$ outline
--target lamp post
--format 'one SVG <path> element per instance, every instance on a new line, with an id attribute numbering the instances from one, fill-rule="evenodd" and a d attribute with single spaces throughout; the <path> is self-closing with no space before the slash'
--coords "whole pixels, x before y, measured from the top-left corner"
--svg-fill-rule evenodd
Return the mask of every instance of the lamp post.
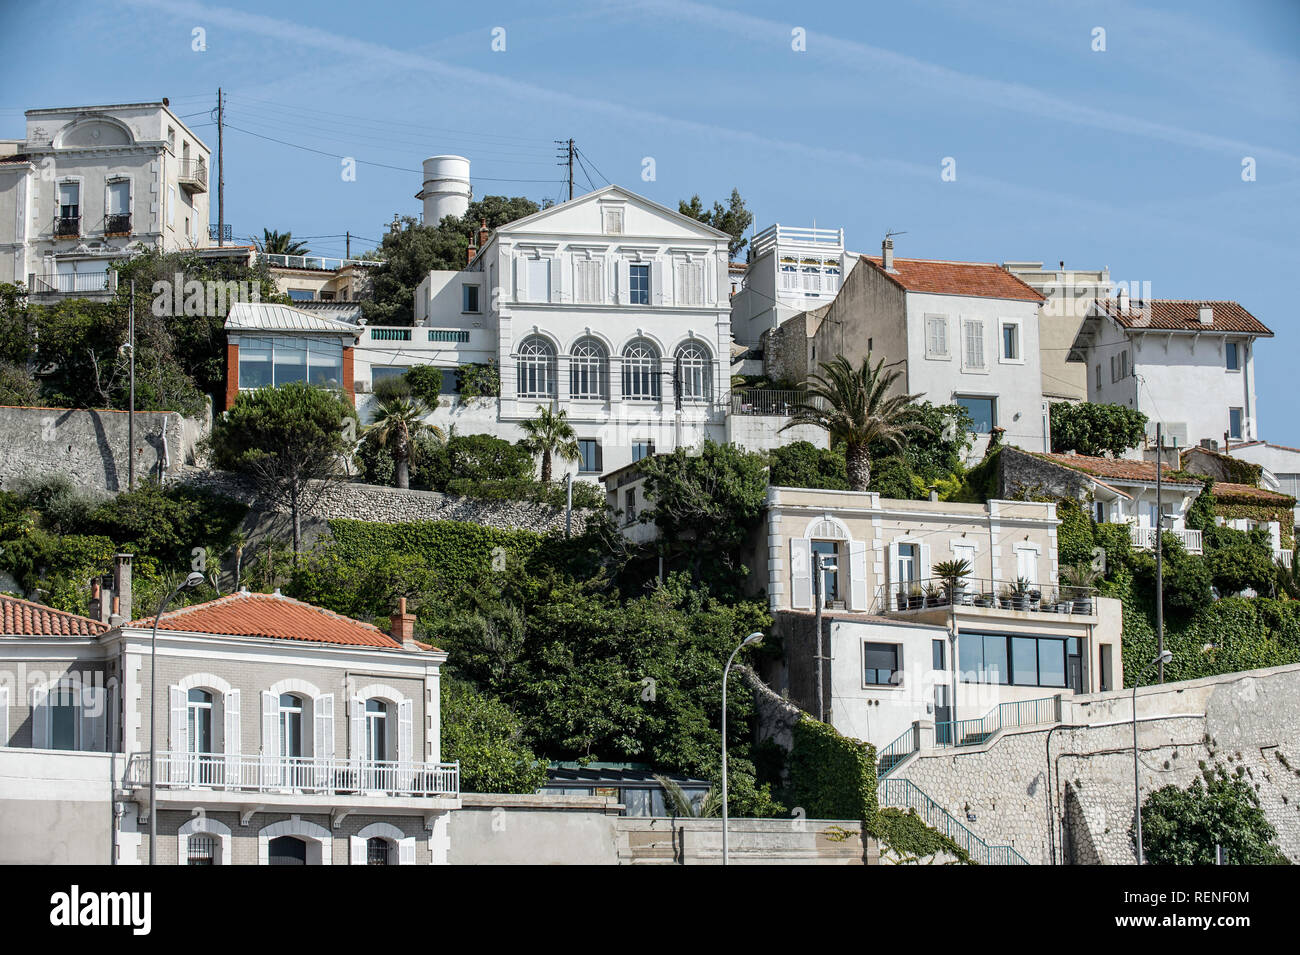
<path id="1" fill-rule="evenodd" d="M 150 696 L 149 791 L 150 827 L 149 864 L 156 865 L 156 824 L 157 820 L 156 791 L 156 652 L 157 634 L 161 616 L 168 604 L 183 590 L 195 587 L 205 582 L 205 577 L 199 572 L 190 572 L 184 581 L 168 594 L 160 604 L 156 614 L 151 636 L 150 667 Z"/>
<path id="2" fill-rule="evenodd" d="M 729 821 L 727 752 L 727 684 L 730 668 L 736 655 L 742 648 L 761 642 L 765 635 L 760 632 L 754 632 L 747 636 L 731 653 L 724 668 L 722 687 L 721 745 L 722 769 L 722 864 L 727 865 L 729 860 L 728 819 Z"/>
<path id="3" fill-rule="evenodd" d="M 813 587 L 814 591 L 816 647 L 814 658 L 816 670 L 817 717 L 820 722 L 825 722 L 824 671 L 824 661 L 823 610 L 825 599 L 823 592 L 824 588 L 824 574 L 829 571 L 833 572 L 838 570 L 838 563 L 827 563 L 825 555 L 814 551 L 811 555 L 813 566 Z"/>
<path id="4" fill-rule="evenodd" d="M 1137 726 L 1136 692 L 1142 680 L 1154 666 L 1159 665 L 1162 669 L 1172 658 L 1172 652 L 1162 649 L 1135 680 L 1132 691 L 1133 711 L 1132 717 L 1134 764 L 1135 804 L 1137 861 L 1138 866 L 1144 864 L 1143 840 L 1141 812 Z"/>

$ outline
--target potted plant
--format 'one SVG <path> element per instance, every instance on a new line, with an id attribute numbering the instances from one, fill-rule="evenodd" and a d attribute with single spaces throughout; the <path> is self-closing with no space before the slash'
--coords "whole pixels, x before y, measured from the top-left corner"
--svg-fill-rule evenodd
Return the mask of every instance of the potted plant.
<path id="1" fill-rule="evenodd" d="M 923 589 L 924 599 L 924 605 L 928 607 L 937 607 L 947 605 L 948 601 L 947 593 L 934 580 L 926 582 Z"/>
<path id="2" fill-rule="evenodd" d="M 999 607 L 1002 609 L 1012 609 L 1015 592 L 1012 585 L 1007 584 L 1000 588 L 998 595 L 999 601 Z"/>
<path id="3" fill-rule="evenodd" d="M 920 583 L 914 582 L 909 585 L 907 596 L 907 605 L 909 609 L 916 609 L 924 606 L 924 599 Z"/>
<path id="4" fill-rule="evenodd" d="M 1024 611 L 1030 609 L 1031 599 L 1031 583 L 1027 578 L 1018 577 L 1014 585 L 1012 591 L 1012 609 L 1020 611 Z"/>
<path id="5" fill-rule="evenodd" d="M 1079 562 L 1062 569 L 1061 576 L 1063 584 L 1069 590 L 1070 598 L 1071 612 L 1077 614 L 1091 614 L 1093 610 L 1093 589 L 1100 576 L 1087 562 Z"/>
<path id="6" fill-rule="evenodd" d="M 984 592 L 975 597 L 975 606 L 983 608 L 990 608 L 994 606 L 994 594 L 991 592 Z"/>
<path id="7" fill-rule="evenodd" d="M 934 576 L 939 579 L 950 603 L 955 604 L 963 602 L 966 586 L 965 580 L 972 572 L 970 562 L 964 559 L 942 561 L 935 564 L 932 569 Z"/>

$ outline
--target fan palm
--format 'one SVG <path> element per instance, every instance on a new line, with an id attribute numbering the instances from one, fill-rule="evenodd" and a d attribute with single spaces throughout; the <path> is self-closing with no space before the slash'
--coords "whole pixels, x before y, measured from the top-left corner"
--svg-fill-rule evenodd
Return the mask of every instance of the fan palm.
<path id="1" fill-rule="evenodd" d="M 656 773 L 655 778 L 664 789 L 667 804 L 673 809 L 675 815 L 686 817 L 704 818 L 721 816 L 722 805 L 720 791 L 712 786 L 698 801 L 693 801 L 680 784 L 668 777 Z"/>
<path id="2" fill-rule="evenodd" d="M 942 561 L 935 563 L 932 569 L 932 574 L 941 580 L 948 597 L 952 599 L 954 593 L 961 582 L 971 575 L 972 569 L 970 562 L 965 559 L 955 559 Z"/>
<path id="3" fill-rule="evenodd" d="M 885 373 L 883 359 L 873 367 L 870 352 L 856 370 L 842 354 L 820 365 L 820 374 L 814 373 L 803 383 L 808 399 L 793 406 L 791 419 L 781 430 L 801 424 L 811 424 L 827 432 L 832 446 L 843 443 L 845 448 L 848 483 L 852 491 L 867 491 L 871 476 L 871 444 L 878 444 L 902 449 L 908 431 L 929 431 L 914 417 L 914 404 L 921 394 L 889 393 L 902 372 L 896 370 Z"/>
<path id="4" fill-rule="evenodd" d="M 521 424 L 526 436 L 521 443 L 530 453 L 541 456 L 541 481 L 548 484 L 552 479 L 552 460 L 554 456 L 566 461 L 576 461 L 579 457 L 579 447 L 575 431 L 567 419 L 567 411 L 556 412 L 539 404 L 537 416 Z"/>
<path id="5" fill-rule="evenodd" d="M 293 239 L 290 230 L 282 233 L 264 228 L 262 241 L 254 240 L 260 252 L 270 254 L 293 255 L 298 256 L 308 254 L 310 250 L 305 242 Z"/>
<path id="6" fill-rule="evenodd" d="M 373 434 L 380 445 L 388 448 L 394 460 L 396 485 L 400 489 L 409 489 L 409 467 L 416 438 L 423 433 L 431 433 L 441 441 L 445 439 L 442 429 L 435 425 L 426 424 L 423 419 L 432 411 L 422 400 L 402 395 L 393 395 L 380 401 L 376 409 L 374 419 L 365 432 Z"/>

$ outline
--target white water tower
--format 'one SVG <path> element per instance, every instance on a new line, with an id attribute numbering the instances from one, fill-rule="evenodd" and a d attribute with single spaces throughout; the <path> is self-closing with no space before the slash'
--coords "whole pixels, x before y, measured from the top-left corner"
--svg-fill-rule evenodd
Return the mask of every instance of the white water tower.
<path id="1" fill-rule="evenodd" d="M 437 226 L 446 215 L 461 217 L 466 213 L 471 196 L 470 163 L 467 158 L 453 155 L 429 157 L 423 163 L 423 188 L 415 197 L 423 201 L 423 220 L 427 226 Z"/>

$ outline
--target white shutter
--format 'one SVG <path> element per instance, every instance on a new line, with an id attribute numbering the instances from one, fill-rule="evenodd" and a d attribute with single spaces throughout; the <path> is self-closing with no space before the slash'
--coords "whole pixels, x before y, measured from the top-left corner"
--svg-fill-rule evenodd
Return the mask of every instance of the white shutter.
<path id="1" fill-rule="evenodd" d="M 983 321 L 976 319 L 968 319 L 963 322 L 964 334 L 965 364 L 968 369 L 981 370 L 985 368 L 985 345 L 983 335 Z"/>
<path id="2" fill-rule="evenodd" d="M 331 759 L 335 756 L 334 694 L 322 694 L 313 700 L 314 721 L 313 755 L 318 758 Z"/>
<path id="3" fill-rule="evenodd" d="M 552 263 L 550 272 L 554 295 L 553 300 L 557 302 L 568 302 L 568 270 L 562 267 L 562 259 L 556 258 Z"/>
<path id="4" fill-rule="evenodd" d="M 849 540 L 849 592 L 850 610 L 858 612 L 864 612 L 868 610 L 868 600 L 866 570 L 866 542 L 857 540 Z"/>
<path id="5" fill-rule="evenodd" d="M 810 538 L 791 538 L 790 543 L 791 600 L 791 609 L 812 609 L 813 605 Z"/>
<path id="6" fill-rule="evenodd" d="M 897 542 L 892 542 L 887 547 L 887 582 L 886 586 L 888 595 L 885 605 L 885 609 L 898 609 L 896 602 L 900 594 L 899 565 L 899 546 Z"/>
<path id="7" fill-rule="evenodd" d="M 412 764 L 414 760 L 413 749 L 413 701 L 406 700 L 398 703 L 398 759 L 401 778 L 404 784 L 408 784 Z"/>
<path id="8" fill-rule="evenodd" d="M 356 866 L 364 866 L 367 862 L 367 839 L 355 835 L 350 838 L 350 864 Z"/>
<path id="9" fill-rule="evenodd" d="M 930 545 L 922 541 L 919 545 L 919 558 L 918 579 L 922 581 L 928 581 L 931 576 L 931 566 Z"/>
<path id="10" fill-rule="evenodd" d="M 225 772 L 225 781 L 227 785 L 237 785 L 239 781 L 239 756 L 242 750 L 241 733 L 242 729 L 241 716 L 241 694 L 239 689 L 232 689 L 223 696 Z"/>
<path id="11" fill-rule="evenodd" d="M 41 687 L 34 687 L 30 692 L 32 733 L 32 747 L 36 749 L 49 749 L 49 716 L 46 704 L 48 693 L 48 689 Z"/>
<path id="12" fill-rule="evenodd" d="M 397 840 L 398 862 L 399 865 L 415 865 L 415 839 L 409 837 Z"/>
<path id="13" fill-rule="evenodd" d="M 617 303 L 621 305 L 630 304 L 630 275 L 629 262 L 624 259 L 619 259 L 616 265 L 617 287 Z"/>
<path id="14" fill-rule="evenodd" d="M 8 710 L 10 703 L 10 695 L 8 686 L 0 686 L 0 747 L 10 746 L 9 723 L 9 714 Z"/>
<path id="15" fill-rule="evenodd" d="M 664 289 L 663 264 L 661 260 L 655 259 L 652 264 L 651 271 L 651 302 L 656 305 L 661 305 L 665 303 Z"/>
<path id="16" fill-rule="evenodd" d="M 86 685 L 81 688 L 80 726 L 81 734 L 81 750 L 92 752 L 105 752 L 105 742 L 104 735 L 106 723 L 105 705 L 107 697 L 103 687 Z"/>
<path id="17" fill-rule="evenodd" d="M 358 763 L 366 757 L 365 724 L 365 699 L 358 695 L 353 698 L 350 719 L 350 734 L 351 758 Z"/>
<path id="18" fill-rule="evenodd" d="M 278 696 L 264 690 L 261 694 L 262 704 L 262 755 L 274 758 L 279 756 Z"/>
<path id="19" fill-rule="evenodd" d="M 181 783 L 188 782 L 190 766 L 188 760 L 183 757 L 189 752 L 187 692 L 174 685 L 169 687 L 170 740 L 169 747 L 173 754 L 178 754 L 169 761 L 169 768 L 159 773 L 162 778 Z"/>

